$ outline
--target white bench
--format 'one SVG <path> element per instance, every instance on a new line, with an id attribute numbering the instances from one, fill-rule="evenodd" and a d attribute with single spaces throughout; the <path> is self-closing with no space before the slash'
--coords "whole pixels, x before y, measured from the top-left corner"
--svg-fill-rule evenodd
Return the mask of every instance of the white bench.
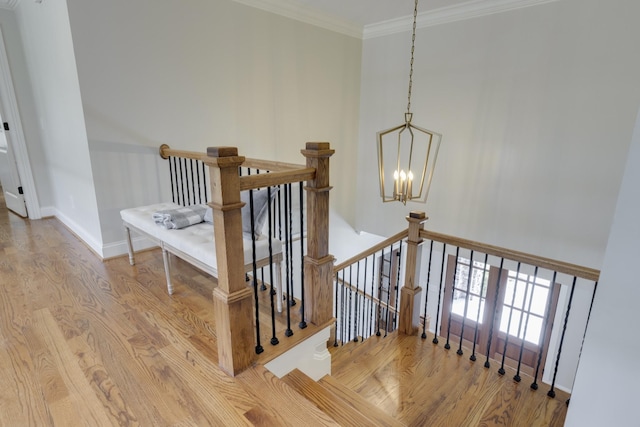
<path id="1" fill-rule="evenodd" d="M 171 281 L 170 262 L 169 253 L 188 262 L 201 270 L 217 278 L 218 274 L 213 224 L 205 222 L 180 229 L 167 229 L 156 224 L 153 218 L 153 213 L 159 211 L 179 208 L 181 206 L 173 203 L 161 203 L 137 208 L 124 209 L 120 212 L 126 232 L 130 264 L 135 265 L 134 252 L 131 240 L 131 230 L 144 236 L 158 245 L 162 250 L 168 294 L 173 294 L 173 286 Z M 278 312 L 282 312 L 282 242 L 274 238 L 270 239 L 262 233 L 255 241 L 256 261 L 256 267 L 260 268 L 273 265 L 277 305 Z M 253 272 L 253 245 L 251 237 L 243 233 L 245 273 Z M 271 256 L 268 248 L 271 244 Z"/>

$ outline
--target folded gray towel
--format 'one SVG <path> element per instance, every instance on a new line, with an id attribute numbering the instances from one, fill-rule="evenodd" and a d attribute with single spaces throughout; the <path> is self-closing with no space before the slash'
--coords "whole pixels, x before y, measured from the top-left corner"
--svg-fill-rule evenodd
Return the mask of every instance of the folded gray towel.
<path id="1" fill-rule="evenodd" d="M 207 206 L 203 204 L 199 205 L 194 205 L 173 209 L 157 211 L 152 215 L 155 223 L 168 229 L 179 229 L 203 222 Z"/>

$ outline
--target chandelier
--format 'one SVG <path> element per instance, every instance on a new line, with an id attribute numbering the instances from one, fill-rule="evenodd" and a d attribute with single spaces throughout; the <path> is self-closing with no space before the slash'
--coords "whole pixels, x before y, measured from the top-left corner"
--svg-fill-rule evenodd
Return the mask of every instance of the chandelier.
<path id="1" fill-rule="evenodd" d="M 400 125 L 377 133 L 380 192 L 383 202 L 399 201 L 404 204 L 408 201 L 425 203 L 427 198 L 442 135 L 412 124 L 411 101 L 413 78 L 413 68 L 415 44 L 418 0 L 415 0 L 408 92 L 408 100 L 404 123 Z"/>

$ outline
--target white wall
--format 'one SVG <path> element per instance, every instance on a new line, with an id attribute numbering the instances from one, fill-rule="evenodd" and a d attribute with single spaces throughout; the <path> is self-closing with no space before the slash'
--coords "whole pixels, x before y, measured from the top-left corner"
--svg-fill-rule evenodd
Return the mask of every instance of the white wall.
<path id="1" fill-rule="evenodd" d="M 382 203 L 379 197 L 375 132 L 402 123 L 406 105 L 410 36 L 408 32 L 364 40 L 363 48 L 358 183 L 358 229 L 389 236 L 404 227 L 404 217 L 409 209 L 425 210 L 430 217 L 427 227 L 436 231 L 598 268 L 601 264 L 634 120 L 640 101 L 640 56 L 633 55 L 640 33 L 636 20 L 640 12 L 640 1 L 563 0 L 533 7 L 417 30 L 412 108 L 413 123 L 444 134 L 428 205 Z"/>
<path id="2" fill-rule="evenodd" d="M 65 0 L 49 0 L 41 3 L 22 1 L 17 5 L 16 16 L 23 42 L 26 61 L 32 85 L 45 163 L 44 168 L 49 175 L 51 206 L 42 206 L 43 213 L 54 214 L 60 219 L 98 253 L 102 255 L 102 240 L 87 139 L 66 4 Z"/>
<path id="3" fill-rule="evenodd" d="M 164 142 L 175 148 L 203 151 L 209 146 L 238 145 L 241 155 L 300 163 L 306 161 L 300 152 L 306 141 L 330 141 L 337 154 L 332 159 L 332 204 L 340 214 L 354 223 L 355 175 L 351 172 L 356 162 L 361 40 L 342 35 L 226 0 L 213 1 L 125 0 L 96 1 L 68 0 L 69 12 L 92 159 L 106 170 L 114 170 L 123 165 L 104 163 L 104 150 L 117 151 L 119 144 L 140 145 L 156 148 Z M 112 188 L 101 182 L 96 187 L 105 245 L 122 236 L 120 228 L 113 230 L 112 225 L 118 223 L 118 211 L 131 204 L 109 204 L 117 198 L 112 193 L 127 188 Z M 144 200 L 126 200 L 134 205 Z M 142 185 L 133 180 L 131 188 Z"/>
<path id="4" fill-rule="evenodd" d="M 618 426 L 638 425 L 637 403 L 640 368 L 638 361 L 640 350 L 637 329 L 637 305 L 640 300 L 640 287 L 633 267 L 640 256 L 640 226 L 638 220 L 640 216 L 640 201 L 638 197 L 638 184 L 640 180 L 640 114 L 638 114 L 635 129 L 620 191 L 604 260 L 597 297 L 595 301 L 579 367 L 566 421 L 567 426 L 605 425 Z"/>

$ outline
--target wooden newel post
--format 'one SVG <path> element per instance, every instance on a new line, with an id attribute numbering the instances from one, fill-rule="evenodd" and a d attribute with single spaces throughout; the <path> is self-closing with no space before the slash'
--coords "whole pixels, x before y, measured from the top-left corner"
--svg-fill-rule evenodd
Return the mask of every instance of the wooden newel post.
<path id="1" fill-rule="evenodd" d="M 405 278 L 404 285 L 401 290 L 399 332 L 408 335 L 417 335 L 420 325 L 420 306 L 421 300 L 420 296 L 422 289 L 418 286 L 418 282 L 420 275 L 420 269 L 421 247 L 418 245 L 423 241 L 420 236 L 420 232 L 424 227 L 424 222 L 428 219 L 424 212 L 420 212 L 412 211 L 406 219 L 409 223 L 408 233 Z"/>
<path id="2" fill-rule="evenodd" d="M 219 367 L 228 374 L 234 376 L 251 365 L 255 356 L 253 345 L 254 339 L 252 308 L 252 291 L 246 284 L 244 274 L 244 257 L 241 210 L 244 205 L 240 198 L 240 189 L 238 168 L 246 159 L 239 155 L 236 147 L 209 147 L 207 151 L 208 158 L 206 163 L 209 167 L 212 198 L 210 205 L 213 209 L 214 230 L 218 273 L 218 285 L 213 292 L 218 347 Z"/>
<path id="3" fill-rule="evenodd" d="M 316 170 L 315 179 L 308 181 L 305 189 L 307 193 L 307 254 L 304 259 L 305 294 L 306 300 L 306 320 L 319 326 L 329 322 L 333 317 L 333 271 L 334 257 L 328 253 L 329 239 L 329 191 L 333 188 L 329 186 L 329 160 L 336 150 L 330 149 L 330 144 L 325 142 L 308 142 L 305 149 L 301 151 L 306 158 L 306 166 Z"/>

